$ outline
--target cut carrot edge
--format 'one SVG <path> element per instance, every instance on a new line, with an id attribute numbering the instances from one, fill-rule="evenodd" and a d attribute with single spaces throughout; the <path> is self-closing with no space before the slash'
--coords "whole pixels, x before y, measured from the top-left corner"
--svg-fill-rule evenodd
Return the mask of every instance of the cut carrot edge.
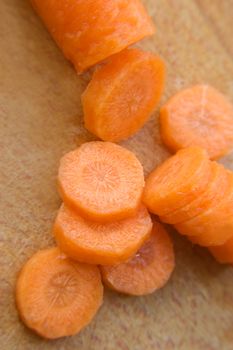
<path id="1" fill-rule="evenodd" d="M 103 288 L 100 273 L 97 267 L 74 262 L 62 253 L 59 248 L 55 247 L 38 251 L 27 261 L 21 270 L 16 285 L 16 303 L 20 317 L 25 324 L 39 335 L 48 339 L 55 339 L 76 334 L 82 329 L 87 326 L 95 315 L 102 303 L 103 297 Z M 69 317 L 67 315 L 67 307 L 72 308 L 73 312 L 69 313 Z M 89 308 L 82 307 L 84 302 Z M 68 317 L 61 322 L 61 317 Z M 78 309 L 80 313 L 75 310 Z"/>
<path id="2" fill-rule="evenodd" d="M 137 49 L 127 49 L 116 55 L 107 61 L 106 65 L 95 71 L 91 81 L 82 95 L 82 99 L 84 114 L 85 127 L 91 132 L 105 141 L 117 142 L 127 138 L 137 132 L 146 122 L 149 119 L 160 99 L 165 85 L 165 65 L 163 60 L 159 57 L 153 54 Z M 157 64 L 158 80 L 156 87 L 156 90 L 154 85 L 154 93 L 151 97 L 150 104 L 147 100 L 147 105 L 141 105 L 146 109 L 145 114 L 136 114 L 138 124 L 130 127 L 128 131 L 121 132 L 113 136 L 110 130 L 108 132 L 106 129 L 102 130 L 101 125 L 102 125 L 101 112 L 105 105 L 108 105 L 108 101 L 112 99 L 112 96 L 117 95 L 119 87 L 127 80 L 127 76 L 137 67 L 139 67 L 143 64 L 154 66 Z M 96 102 L 94 107 L 92 103 L 93 97 Z M 111 79 L 106 78 L 107 74 Z M 104 83 L 105 87 L 102 87 L 102 83 Z M 109 87 L 107 93 L 106 91 L 107 87 Z M 128 56 L 128 62 L 126 59 Z M 122 112 L 124 114 L 123 109 Z M 124 124 L 123 119 L 122 122 Z"/>
<path id="3" fill-rule="evenodd" d="M 139 250 L 134 257 L 123 263 L 115 266 L 101 266 L 101 271 L 104 284 L 109 287 L 109 288 L 125 294 L 138 296 L 150 294 L 163 287 L 168 281 L 175 267 L 175 260 L 172 241 L 170 237 L 162 225 L 155 221 L 150 237 Z M 158 268 L 158 254 L 165 260 L 159 262 L 164 266 Z M 167 270 L 168 271 L 164 271 L 165 265 Z M 150 279 L 146 280 L 146 275 Z M 165 255 L 165 251 L 167 251 L 167 256 Z M 139 282 L 140 279 L 141 285 Z"/>
<path id="4" fill-rule="evenodd" d="M 72 200 L 70 196 L 67 195 L 65 189 L 64 191 L 58 180 L 58 191 L 63 200 L 67 207 L 68 207 L 79 215 L 88 220 L 97 222 L 98 223 L 109 223 L 113 221 L 116 221 L 126 219 L 132 216 L 134 216 L 139 209 L 141 202 L 141 198 L 138 199 L 138 203 L 136 208 L 129 208 L 123 212 L 120 211 L 122 210 L 117 210 L 108 214 L 103 214 L 99 213 L 97 214 L 96 212 L 89 210 L 87 213 L 86 209 L 81 207 L 82 206 L 77 206 L 76 202 Z M 143 193 L 143 188 L 142 191 Z"/>
<path id="5" fill-rule="evenodd" d="M 104 249 L 105 245 L 107 246 L 110 244 L 107 239 L 105 241 L 102 237 L 100 242 L 103 241 L 103 248 L 97 240 L 93 246 L 92 246 L 83 240 L 84 233 L 79 234 L 79 229 L 84 232 L 86 228 L 86 233 L 88 236 L 88 226 L 94 224 L 96 230 L 96 235 L 98 239 L 99 230 L 98 223 L 92 222 L 87 219 L 86 223 L 84 218 L 76 215 L 65 206 L 63 205 L 60 209 L 53 228 L 53 232 L 58 245 L 63 252 L 73 259 L 85 263 L 99 265 L 110 265 L 120 263 L 128 259 L 135 254 L 149 236 L 152 229 L 152 222 L 149 214 L 145 207 L 141 205 L 138 213 L 131 218 L 120 221 L 104 224 L 100 224 L 104 233 L 109 226 L 109 236 L 111 233 L 111 224 L 116 224 L 123 225 L 122 228 L 123 231 L 127 229 L 127 225 L 133 226 L 133 223 L 135 219 L 135 224 L 138 229 L 134 239 L 131 239 L 130 243 L 127 242 L 126 235 L 122 231 L 122 239 L 126 246 L 121 245 L 119 247 L 116 241 L 115 245 L 110 249 Z M 66 223 L 68 219 L 73 221 L 69 224 L 73 227 L 68 228 Z M 115 238 L 119 239 L 119 232 L 116 231 Z M 114 240 L 114 232 L 112 238 Z M 77 237 L 74 236 L 77 232 Z"/>

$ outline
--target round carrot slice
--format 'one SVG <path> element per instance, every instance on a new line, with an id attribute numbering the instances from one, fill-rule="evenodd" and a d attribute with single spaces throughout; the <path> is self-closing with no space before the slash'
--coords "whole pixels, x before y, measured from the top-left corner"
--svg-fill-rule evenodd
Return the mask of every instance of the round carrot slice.
<path id="1" fill-rule="evenodd" d="M 142 204 L 135 216 L 123 220 L 110 223 L 102 224 L 86 220 L 76 214 L 63 205 L 62 205 L 55 221 L 54 230 L 55 237 L 58 244 L 62 251 L 72 258 L 82 262 L 93 264 L 105 264 L 109 265 L 119 263 L 134 255 L 151 233 L 152 227 L 152 222 L 149 213 Z"/>
<path id="2" fill-rule="evenodd" d="M 211 159 L 216 159 L 228 153 L 233 146 L 233 105 L 229 102 L 225 96 L 212 87 L 207 85 L 196 85 L 179 92 L 174 96 L 162 107 L 160 116 L 161 130 L 161 135 L 164 142 L 172 151 L 176 151 L 182 148 L 193 146 L 199 146 L 206 149 Z"/>
<path id="3" fill-rule="evenodd" d="M 211 253 L 215 258 L 218 262 L 222 263 L 233 264 L 233 235 L 226 243 L 220 246 L 210 247 L 209 249 Z"/>
<path id="4" fill-rule="evenodd" d="M 192 147 L 178 151 L 175 156 L 173 156 L 168 159 L 153 171 L 146 180 L 146 184 L 143 196 L 143 202 L 152 213 L 162 216 L 180 208 L 194 200 L 202 193 L 203 193 L 209 180 L 211 172 L 210 171 L 210 163 L 205 150 L 198 147 Z"/>
<path id="5" fill-rule="evenodd" d="M 191 219 L 212 207 L 218 203 L 219 199 L 218 193 L 221 197 L 223 195 L 219 192 L 227 187 L 228 182 L 228 178 L 225 169 L 222 165 L 215 162 L 210 162 L 211 170 L 211 177 L 208 183 L 204 192 L 194 200 L 185 206 L 175 211 L 161 217 L 160 216 L 161 221 L 171 224 L 178 224 L 190 219 Z"/>
<path id="6" fill-rule="evenodd" d="M 177 225 L 175 225 L 176 229 L 182 234 L 190 236 L 190 240 L 194 243 L 204 246 L 216 246 L 224 244 L 232 235 L 233 231 L 233 175 L 230 171 L 226 171 L 229 180 L 227 188 L 220 188 L 221 195 L 218 195 L 218 202 L 216 199 L 216 205 L 211 207 L 206 211 L 199 215 L 194 218 Z"/>
<path id="7" fill-rule="evenodd" d="M 87 88 L 82 97 L 85 125 L 88 130 L 103 140 L 108 141 L 116 142 L 131 136 L 141 128 L 149 118 L 158 103 L 164 89 L 165 73 L 165 66 L 163 61 L 158 57 L 150 53 L 142 51 L 138 49 L 127 49 L 109 59 L 107 64 L 96 70 Z"/>
<path id="8" fill-rule="evenodd" d="M 58 248 L 51 248 L 38 252 L 26 263 L 21 272 L 17 281 L 16 292 L 16 300 L 18 309 L 23 322 L 30 328 L 40 335 L 46 338 L 53 339 L 76 334 L 92 320 L 102 303 L 103 295 L 103 288 L 98 267 L 75 262 L 66 257 Z"/>
<path id="9" fill-rule="evenodd" d="M 140 0 L 77 0 L 61 0 L 57 1 L 51 0 L 31 0 L 33 5 L 64 54 L 75 66 L 79 73 L 91 66 L 120 51 L 147 36 L 154 34 L 154 26 L 143 5 Z"/>
<path id="10" fill-rule="evenodd" d="M 164 286 L 166 284 L 170 277 L 175 265 L 173 246 L 172 242 L 168 234 L 163 227 L 163 226 L 156 222 L 153 227 L 152 233 L 149 239 L 133 258 L 124 263 L 113 266 L 102 266 L 101 269 L 103 280 L 106 285 L 115 290 L 120 292 L 132 295 L 144 295 L 149 294 Z"/>
<path id="11" fill-rule="evenodd" d="M 112 143 L 97 141 L 84 144 L 77 149 L 65 155 L 61 160 L 59 171 L 58 181 L 61 195 L 65 203 L 77 211 L 82 216 L 88 219 L 100 222 L 106 222 L 120 220 L 134 215 L 138 209 L 141 199 L 144 183 L 144 176 L 142 166 L 134 154 L 128 150 L 118 145 Z"/>

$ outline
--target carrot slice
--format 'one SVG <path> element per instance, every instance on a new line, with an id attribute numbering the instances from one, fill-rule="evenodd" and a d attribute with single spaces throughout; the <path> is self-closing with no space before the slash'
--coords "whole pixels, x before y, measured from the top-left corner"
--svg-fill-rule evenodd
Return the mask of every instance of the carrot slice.
<path id="1" fill-rule="evenodd" d="M 127 219 L 110 223 L 104 224 L 88 221 L 77 215 L 66 207 L 62 205 L 57 216 L 54 227 L 54 233 L 57 242 L 62 251 L 72 258 L 79 261 L 92 264 L 110 264 L 108 265 L 119 263 L 134 255 L 151 233 L 152 227 L 152 222 L 149 214 L 145 207 L 142 204 L 136 215 Z"/>
<path id="2" fill-rule="evenodd" d="M 233 146 L 233 105 L 229 102 L 225 96 L 212 87 L 207 85 L 196 85 L 179 92 L 174 96 L 162 107 L 160 116 L 161 130 L 161 134 L 163 141 L 173 152 L 183 148 L 191 146 L 199 146 L 206 149 L 211 159 L 216 159 L 228 153 Z"/>
<path id="3" fill-rule="evenodd" d="M 215 258 L 218 262 L 223 263 L 233 264 L 233 236 L 224 244 L 220 246 L 210 247 L 209 248 L 209 249 L 211 253 Z"/>
<path id="4" fill-rule="evenodd" d="M 208 159 L 206 151 L 198 147 L 191 147 L 179 151 L 173 156 L 168 159 L 153 171 L 146 180 L 146 184 L 143 196 L 143 202 L 152 213 L 162 216 L 165 215 L 186 205 L 197 198 L 205 189 L 210 177 L 210 163 Z"/>
<path id="5" fill-rule="evenodd" d="M 158 103 L 164 89 L 165 73 L 165 66 L 163 61 L 158 57 L 150 53 L 142 51 L 138 49 L 127 49 L 109 59 L 107 64 L 96 70 L 87 88 L 82 97 L 85 125 L 88 130 L 103 140 L 115 142 L 126 138 L 132 135 L 140 129 L 149 118 Z"/>
<path id="6" fill-rule="evenodd" d="M 34 7 L 44 22 L 47 28 L 65 55 L 75 66 L 79 73 L 91 66 L 120 51 L 147 36 L 154 34 L 155 29 L 152 22 L 140 0 L 61 0 L 57 1 L 51 0 L 31 0 Z"/>
<path id="7" fill-rule="evenodd" d="M 88 219 L 100 222 L 106 222 L 119 220 L 130 217 L 136 213 L 140 203 L 144 184 L 144 176 L 142 166 L 134 154 L 128 150 L 118 145 L 107 142 L 95 141 L 84 144 L 77 149 L 65 155 L 61 160 L 58 179 L 61 196 L 67 205 L 74 208 L 80 215 Z"/>
<path id="8" fill-rule="evenodd" d="M 222 165 L 215 162 L 210 162 L 211 170 L 211 177 L 208 183 L 204 192 L 198 197 L 185 206 L 175 211 L 161 217 L 160 216 L 161 221 L 171 224 L 178 224 L 193 218 L 212 207 L 219 201 L 219 196 L 222 197 L 222 190 L 227 187 L 228 182 L 228 178 L 225 169 Z"/>
<path id="9" fill-rule="evenodd" d="M 216 199 L 216 205 L 211 207 L 206 211 L 199 215 L 194 218 L 177 225 L 175 225 L 176 229 L 182 234 L 190 236 L 190 240 L 194 243 L 204 246 L 216 246 L 224 244 L 232 235 L 233 231 L 233 173 L 227 171 L 229 181 L 226 190 L 224 187 L 220 189 L 221 195 L 218 194 L 218 202 Z"/>
<path id="10" fill-rule="evenodd" d="M 92 320 L 102 303 L 103 295 L 103 288 L 99 269 L 95 266 L 78 263 L 71 260 L 64 255 L 57 247 L 39 251 L 29 259 L 22 269 L 17 281 L 16 292 L 16 300 L 19 313 L 24 323 L 30 328 L 40 335 L 46 338 L 53 339 L 78 333 L 84 327 Z"/>
<path id="11" fill-rule="evenodd" d="M 102 266 L 101 270 L 104 283 L 109 287 L 120 292 L 133 295 L 144 295 L 149 294 L 164 286 L 166 284 L 170 277 L 175 265 L 175 261 L 172 241 L 171 240 L 168 234 L 161 224 L 155 222 L 153 228 L 152 233 L 149 239 L 133 258 L 124 263 L 113 266 Z"/>

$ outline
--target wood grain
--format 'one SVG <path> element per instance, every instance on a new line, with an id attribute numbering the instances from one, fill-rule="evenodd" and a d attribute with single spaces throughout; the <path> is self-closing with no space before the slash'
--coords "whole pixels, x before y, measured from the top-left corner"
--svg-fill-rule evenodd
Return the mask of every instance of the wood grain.
<path id="1" fill-rule="evenodd" d="M 89 79 L 89 74 L 77 77 L 71 65 L 65 60 L 26 0 L 0 0 L 0 82 L 0 150 L 1 154 L 0 181 L 1 200 L 0 205 L 0 339 L 1 349 L 8 350 L 59 350 L 129 350 L 175 349 L 184 350 L 230 350 L 233 346 L 233 268 L 218 265 L 204 249 L 194 248 L 184 239 L 172 232 L 174 238 L 177 264 L 175 272 L 167 287 L 152 296 L 137 298 L 123 297 L 107 290 L 105 296 L 105 303 L 94 322 L 78 336 L 51 342 L 43 340 L 26 329 L 18 319 L 14 301 L 14 287 L 17 274 L 24 262 L 37 250 L 52 244 L 51 227 L 60 202 L 56 189 L 56 177 L 59 159 L 64 153 L 85 141 L 94 139 L 83 127 L 80 96 Z M 233 98 L 233 52 L 232 1 L 204 0 L 149 0 L 145 3 L 157 26 L 157 35 L 139 45 L 163 56 L 167 62 L 168 74 L 167 86 L 164 100 L 178 89 L 194 83 L 208 82 Z M 158 132 L 157 113 L 141 131 L 123 144 L 137 154 L 144 166 L 146 173 L 168 156 L 167 150 L 162 146 Z M 221 160 L 233 170 L 233 154 Z"/>

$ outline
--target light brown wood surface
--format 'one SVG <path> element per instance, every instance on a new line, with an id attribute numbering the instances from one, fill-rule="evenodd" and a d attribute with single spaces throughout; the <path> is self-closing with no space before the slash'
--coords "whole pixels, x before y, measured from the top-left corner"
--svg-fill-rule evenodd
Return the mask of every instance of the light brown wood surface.
<path id="1" fill-rule="evenodd" d="M 205 249 L 192 247 L 187 241 L 173 232 L 176 256 L 176 269 L 168 285 L 154 295 L 138 298 L 125 297 L 106 290 L 104 305 L 92 324 L 77 336 L 52 342 L 43 340 L 25 328 L 18 318 L 14 300 L 14 288 L 17 274 L 24 262 L 37 250 L 53 244 L 51 229 L 60 201 L 56 189 L 56 178 L 59 160 L 63 154 L 85 141 L 95 139 L 83 127 L 80 95 L 89 79 L 89 74 L 77 77 L 71 65 L 65 60 L 26 0 L 0 0 L 0 139 L 0 299 L 0 349 L 5 350 L 155 350 L 229 350 L 233 348 L 233 268 L 217 264 Z M 167 62 L 168 74 L 166 92 L 163 100 L 182 87 L 201 82 L 208 82 L 233 98 L 233 51 L 232 0 L 149 0 L 144 2 L 156 24 L 157 31 L 154 37 L 143 42 L 140 46 L 162 55 Z M 169 155 L 160 142 L 156 113 L 139 133 L 123 144 L 136 153 L 144 165 L 146 174 Z M 233 170 L 233 154 L 222 161 Z"/>

